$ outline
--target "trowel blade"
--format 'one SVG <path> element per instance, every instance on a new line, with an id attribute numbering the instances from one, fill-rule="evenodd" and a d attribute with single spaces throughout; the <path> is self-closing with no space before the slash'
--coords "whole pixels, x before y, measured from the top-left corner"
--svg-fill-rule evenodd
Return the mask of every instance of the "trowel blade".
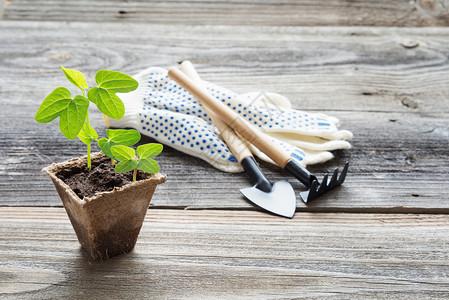
<path id="1" fill-rule="evenodd" d="M 249 200 L 258 206 L 266 210 L 275 214 L 290 218 L 292 218 L 295 212 L 296 208 L 296 198 L 295 193 L 290 183 L 286 180 L 281 180 L 273 184 L 272 191 L 268 193 L 261 190 L 255 187 L 251 187 L 240 189 L 241 193 Z"/>

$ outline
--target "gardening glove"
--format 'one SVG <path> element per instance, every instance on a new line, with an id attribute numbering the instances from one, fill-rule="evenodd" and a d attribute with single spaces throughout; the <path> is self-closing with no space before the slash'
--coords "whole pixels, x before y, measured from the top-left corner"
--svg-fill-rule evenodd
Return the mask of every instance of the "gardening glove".
<path id="1" fill-rule="evenodd" d="M 285 141 L 296 146 L 313 151 L 327 151 L 350 148 L 350 144 L 346 141 L 352 139 L 352 133 L 346 130 L 338 130 L 339 119 L 322 114 L 310 113 L 292 109 L 288 99 L 276 93 L 249 93 L 241 95 L 236 94 L 226 89 L 204 81 L 205 86 L 211 94 L 231 108 L 250 123 L 269 135 Z M 187 91 L 169 78 L 166 70 L 159 68 L 151 68 L 143 72 L 143 83 L 148 86 L 148 91 L 146 104 L 161 109 L 165 109 L 189 115 L 194 115 L 211 123 L 210 119 L 199 102 L 194 99 Z"/>
<path id="2" fill-rule="evenodd" d="M 242 170 L 240 166 L 217 134 L 215 127 L 201 105 L 186 91 L 176 83 L 168 78 L 166 69 L 150 68 L 133 77 L 139 82 L 139 87 L 135 92 L 120 95 L 125 105 L 125 116 L 119 120 L 105 118 L 111 127 L 132 127 L 149 136 L 178 150 L 203 159 L 219 169 L 228 172 L 238 172 Z M 286 98 L 276 94 L 263 94 L 251 103 L 254 98 L 254 94 L 247 94 L 240 96 L 210 83 L 204 82 L 210 93 L 233 109 L 249 122 L 262 130 L 266 131 L 272 138 L 274 143 L 278 144 L 304 165 L 327 161 L 333 157 L 331 153 L 323 150 L 331 150 L 351 147 L 349 143 L 337 138 L 350 139 L 352 135 L 349 131 L 337 131 L 336 126 L 337 120 L 324 115 L 310 114 L 289 109 L 290 103 Z M 271 162 L 269 158 L 254 147 L 249 145 L 253 152 L 262 159 Z M 309 147 L 303 151 L 291 143 L 303 144 Z"/>

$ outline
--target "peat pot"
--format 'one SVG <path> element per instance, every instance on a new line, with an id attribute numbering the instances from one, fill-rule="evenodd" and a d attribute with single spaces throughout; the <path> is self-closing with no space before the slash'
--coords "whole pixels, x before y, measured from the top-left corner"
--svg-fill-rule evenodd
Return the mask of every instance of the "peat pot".
<path id="1" fill-rule="evenodd" d="M 144 174 L 144 179 L 127 184 L 121 187 L 115 187 L 111 192 L 98 192 L 94 196 L 81 198 L 65 183 L 58 176 L 80 172 L 87 163 L 87 156 L 69 160 L 64 162 L 51 165 L 41 170 L 50 176 L 62 201 L 80 243 L 83 248 L 87 250 L 94 259 L 104 260 L 116 255 L 130 252 L 134 247 L 152 197 L 157 185 L 165 182 L 166 176 L 159 173 L 155 174 Z M 92 166 L 107 158 L 101 153 L 92 153 Z"/>

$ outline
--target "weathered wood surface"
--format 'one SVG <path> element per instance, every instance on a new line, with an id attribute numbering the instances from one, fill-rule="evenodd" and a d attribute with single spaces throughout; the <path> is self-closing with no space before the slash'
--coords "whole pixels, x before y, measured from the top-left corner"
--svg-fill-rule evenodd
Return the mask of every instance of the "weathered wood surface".
<path id="1" fill-rule="evenodd" d="M 353 149 L 336 153 L 337 159 L 329 163 L 309 168 L 318 174 L 343 164 L 347 158 L 351 161 L 350 173 L 343 187 L 307 206 L 298 201 L 298 210 L 320 211 L 421 212 L 449 212 L 447 197 L 449 164 L 447 153 L 449 142 L 449 67 L 447 60 L 449 53 L 449 28 L 369 28 L 355 27 L 331 28 L 327 27 L 313 28 L 152 25 L 97 23 L 20 22 L 3 21 L 0 25 L 0 99 L 2 106 L 0 113 L 0 205 L 19 206 L 61 206 L 49 179 L 39 170 L 48 164 L 84 154 L 84 145 L 68 141 L 57 132 L 57 123 L 46 125 L 34 123 L 33 116 L 41 100 L 57 85 L 69 86 L 58 69 L 58 64 L 85 71 L 91 83 L 96 70 L 103 68 L 117 70 L 133 74 L 149 66 L 170 66 L 183 59 L 193 60 L 204 78 L 240 92 L 263 90 L 280 92 L 291 98 L 294 108 L 325 112 L 341 118 L 343 128 L 354 131 Z M 159 187 L 153 201 L 154 207 L 254 209 L 239 193 L 238 188 L 249 186 L 244 174 L 226 174 L 216 170 L 199 160 L 167 148 L 159 159 L 170 180 Z M 267 175 L 272 180 L 290 177 L 275 168 L 264 164 Z M 105 127 L 97 112 L 93 111 L 93 125 L 101 132 Z M 301 190 L 301 184 L 292 180 L 296 192 Z M 185 32 L 185 38 L 180 38 L 179 31 Z"/>
<path id="2" fill-rule="evenodd" d="M 273 0 L 253 1 L 236 0 L 219 2 L 213 1 L 153 1 L 131 0 L 127 1 L 117 0 L 91 1 L 86 0 L 76 1 L 54 0 L 8 0 L 5 11 L 5 20 L 74 21 L 84 20 L 98 22 L 134 22 L 166 24 L 213 25 L 271 25 L 294 26 L 444 26 L 449 25 L 449 4 L 447 0 L 398 0 L 394 1 L 386 0 L 375 1 L 365 0 L 330 0 L 324 1 L 294 0 L 271 1 Z"/>
<path id="3" fill-rule="evenodd" d="M 4 13 L 0 12 L 0 36 L 0 299 L 85 298 L 193 298 L 197 299 L 292 298 L 449 298 L 449 204 L 447 200 L 449 165 L 448 155 L 449 137 L 449 27 L 400 28 L 396 26 L 449 26 L 449 3 L 445 0 L 358 1 L 340 0 L 318 1 L 146 1 L 124 1 L 0 0 L 0 5 L 6 3 Z M 59 64 L 85 72 L 90 83 L 98 69 L 111 69 L 133 74 L 149 66 L 168 67 L 184 59 L 192 60 L 204 78 L 239 92 L 264 90 L 282 93 L 290 98 L 295 108 L 313 111 L 323 111 L 341 118 L 342 127 L 354 132 L 353 150 L 336 152 L 336 160 L 309 169 L 319 174 L 351 160 L 351 168 L 344 186 L 306 206 L 298 200 L 296 217 L 290 220 L 259 212 L 239 194 L 238 188 L 249 186 L 244 174 L 225 174 L 197 159 L 168 148 L 158 159 L 169 180 L 156 191 L 135 251 L 102 263 L 93 262 L 79 244 L 63 209 L 47 206 L 62 206 L 50 180 L 39 170 L 48 164 L 84 154 L 83 144 L 68 141 L 58 133 L 57 124 L 36 124 L 32 118 L 41 100 L 58 85 L 69 86 L 58 68 Z M 273 180 L 289 177 L 274 167 L 263 164 L 268 177 Z M 97 112 L 91 111 L 93 125 L 100 133 L 106 128 Z M 301 191 L 301 184 L 292 180 L 295 191 Z"/>
<path id="4" fill-rule="evenodd" d="M 60 64 L 83 70 L 92 83 L 96 70 L 103 68 L 117 69 L 132 74 L 150 66 L 168 67 L 181 60 L 188 59 L 194 62 L 204 78 L 239 92 L 264 90 L 279 92 L 291 98 L 296 107 L 311 110 L 440 113 L 449 111 L 447 79 L 449 68 L 447 63 L 449 28 L 302 27 L 237 26 L 195 26 L 95 23 L 19 22 L 3 21 L 0 25 L 0 34 L 2 102 L 11 105 L 23 105 L 44 96 L 58 84 L 67 84 L 56 67 Z"/>
<path id="5" fill-rule="evenodd" d="M 274 217 L 259 212 L 221 211 L 149 210 L 134 252 L 101 263 L 93 262 L 79 246 L 65 212 L 60 208 L 0 208 L 0 298 L 5 299 L 38 299 L 47 298 L 84 299 L 102 298 L 115 299 L 132 297 L 136 299 L 149 298 L 165 299 L 192 298 L 198 299 L 225 298 L 229 299 L 314 297 L 335 299 L 362 298 L 389 298 L 440 299 L 449 297 L 449 253 L 447 249 L 449 242 L 449 217 L 445 215 L 349 214 L 327 213 L 300 213 L 292 220 Z"/>
<path id="6" fill-rule="evenodd" d="M 5 5 L 6 4 L 5 0 L 0 0 L 0 20 L 4 19 L 3 18 Z"/>

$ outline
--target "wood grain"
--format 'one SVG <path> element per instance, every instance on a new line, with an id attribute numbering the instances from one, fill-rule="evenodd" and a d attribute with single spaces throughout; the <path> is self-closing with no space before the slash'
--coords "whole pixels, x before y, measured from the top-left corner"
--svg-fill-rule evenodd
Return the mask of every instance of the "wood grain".
<path id="1" fill-rule="evenodd" d="M 12 22 L 0 22 L 0 61 L 2 102 L 14 105 L 23 105 L 33 99 L 44 97 L 57 85 L 66 85 L 66 80 L 57 69 L 59 64 L 80 69 L 87 74 L 88 82 L 93 82 L 96 70 L 107 68 L 134 74 L 150 66 L 168 67 L 186 59 L 192 60 L 203 78 L 242 93 L 262 90 L 282 93 L 290 98 L 299 109 L 334 111 L 439 112 L 449 112 L 449 66 L 446 61 L 449 54 L 449 28 L 392 28 L 348 27 L 342 28 L 322 27 L 318 28 L 249 26 L 245 27 L 221 26 L 190 26 L 98 23 Z M 179 32 L 183 33 L 187 38 L 180 37 Z"/>
<path id="2" fill-rule="evenodd" d="M 5 2 L 6 4 L 5 0 L 0 0 L 0 20 L 2 20 L 4 15 L 4 14 Z"/>
<path id="3" fill-rule="evenodd" d="M 52 0 L 15 0 L 8 3 L 5 13 L 5 19 L 14 20 L 67 21 L 78 21 L 82 18 L 87 21 L 102 22 L 176 24 L 201 25 L 266 25 L 299 26 L 449 26 L 449 7 L 446 0 L 417 0 L 413 1 L 405 0 L 395 1 L 381 0 L 377 1 L 359 0 L 354 1 L 346 0 L 330 0 L 324 1 L 294 0 L 271 1 L 273 0 L 253 1 L 237 0 L 220 2 L 199 0 L 179 1 L 153 1 L 131 0 L 127 1 L 115 0 L 91 1 L 86 0 L 76 1 Z"/>
<path id="4" fill-rule="evenodd" d="M 131 75 L 151 65 L 167 67 L 190 57 L 204 78 L 240 92 L 263 90 L 280 92 L 290 97 L 295 108 L 313 111 L 324 111 L 341 119 L 342 127 L 354 132 L 353 150 L 336 152 L 337 160 L 309 169 L 319 175 L 343 164 L 348 158 L 351 162 L 350 173 L 343 187 L 307 206 L 298 201 L 298 210 L 316 211 L 425 212 L 448 212 L 449 204 L 446 200 L 448 161 L 449 127 L 447 120 L 449 109 L 449 68 L 447 63 L 449 28 L 300 28 L 244 27 L 220 26 L 182 27 L 188 39 L 179 39 L 180 26 L 88 23 L 28 22 L 3 21 L 0 25 L 0 98 L 2 106 L 0 116 L 0 205 L 61 206 L 49 179 L 39 170 L 54 161 L 61 161 L 84 154 L 85 150 L 81 143 L 67 141 L 58 131 L 57 123 L 36 124 L 33 117 L 41 100 L 58 85 L 68 86 L 57 65 L 79 69 L 87 73 L 89 82 L 93 82 L 95 71 L 102 68 L 123 71 Z M 249 186 L 244 174 L 226 174 L 216 170 L 202 161 L 168 148 L 159 158 L 163 172 L 168 173 L 168 182 L 158 187 L 152 204 L 156 207 L 254 209 L 239 193 L 238 188 Z M 290 178 L 274 167 L 262 164 L 270 180 Z M 101 134 L 106 128 L 98 113 L 92 110 L 92 122 Z M 411 49 L 399 45 L 404 40 L 420 42 L 418 47 Z M 298 182 L 291 180 L 297 192 L 303 188 Z"/>
<path id="5" fill-rule="evenodd" d="M 0 208 L 0 297 L 4 299 L 49 298 L 126 298 L 132 294 L 134 298 L 197 298 L 205 299 L 218 298 L 280 298 L 313 297 L 338 299 L 359 298 L 416 298 L 425 299 L 449 297 L 449 257 L 447 249 L 449 241 L 449 217 L 445 215 L 347 214 L 298 213 L 292 221 L 256 212 L 224 211 L 149 210 L 134 252 L 100 263 L 92 261 L 88 254 L 80 248 L 63 208 Z M 27 284 L 34 279 L 41 279 L 40 286 Z"/>

